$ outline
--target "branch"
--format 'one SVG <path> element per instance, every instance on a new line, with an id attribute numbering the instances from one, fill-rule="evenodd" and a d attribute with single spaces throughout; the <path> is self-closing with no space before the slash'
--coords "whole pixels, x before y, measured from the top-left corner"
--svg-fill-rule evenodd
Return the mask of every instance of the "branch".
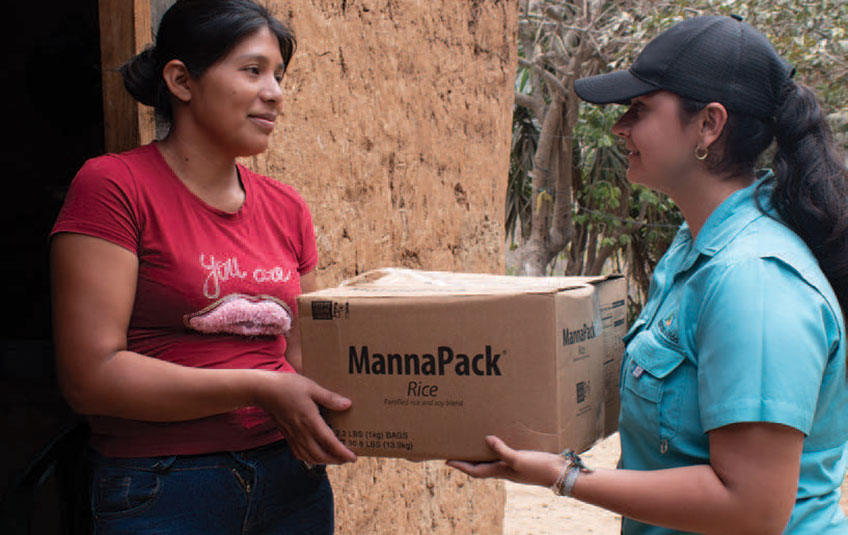
<path id="1" fill-rule="evenodd" d="M 607 260 L 618 248 L 618 244 L 608 245 L 602 246 L 596 254 L 594 260 L 590 263 L 587 272 L 583 275 L 601 275 L 603 267 Z"/>
<path id="2" fill-rule="evenodd" d="M 515 92 L 515 104 L 521 106 L 525 107 L 533 111 L 537 119 L 541 121 L 544 117 L 544 103 L 541 99 L 530 97 L 532 96 L 519 92 Z"/>
<path id="3" fill-rule="evenodd" d="M 645 220 L 648 204 L 644 203 L 640 206 L 640 210 L 639 214 L 635 220 L 629 219 L 627 216 L 631 198 L 633 194 L 633 189 L 629 187 L 624 190 L 618 209 L 613 215 L 623 222 L 622 224 L 611 231 L 607 237 L 613 240 L 614 244 L 609 244 L 601 247 L 595 253 L 594 258 L 588 269 L 587 274 L 600 274 L 604 264 L 607 260 L 617 249 L 621 248 L 619 241 L 620 237 L 627 233 L 634 233 L 646 224 Z"/>
<path id="4" fill-rule="evenodd" d="M 846 62 L 832 55 L 825 49 L 821 50 L 821 52 L 822 56 L 823 55 L 831 61 L 841 66 L 848 66 L 848 62 Z"/>
<path id="5" fill-rule="evenodd" d="M 561 82 L 551 73 L 540 66 L 524 58 L 519 57 L 518 60 L 520 65 L 532 69 L 542 76 L 545 80 L 547 82 L 559 92 L 563 98 L 567 98 L 568 92 Z"/>
<path id="6" fill-rule="evenodd" d="M 551 233 L 553 243 L 559 250 L 563 249 L 574 236 L 574 227 L 572 219 L 573 189 L 575 173 L 579 173 L 573 158 L 573 132 L 578 116 L 579 101 L 572 90 L 564 103 L 562 112 L 563 116 L 560 131 L 561 135 L 559 149 L 561 159 L 560 166 L 560 172 L 556 179 L 555 189 L 556 193 Z"/>
<path id="7" fill-rule="evenodd" d="M 533 192 L 531 197 L 532 201 L 531 234 L 530 241 L 535 241 L 539 248 L 543 247 L 548 231 L 548 210 L 542 210 L 543 203 L 550 202 L 552 197 L 550 189 L 550 173 L 554 151 L 559 149 L 555 142 L 559 133 L 562 114 L 563 99 L 554 98 L 545 115 L 536 149 L 531 177 Z"/>

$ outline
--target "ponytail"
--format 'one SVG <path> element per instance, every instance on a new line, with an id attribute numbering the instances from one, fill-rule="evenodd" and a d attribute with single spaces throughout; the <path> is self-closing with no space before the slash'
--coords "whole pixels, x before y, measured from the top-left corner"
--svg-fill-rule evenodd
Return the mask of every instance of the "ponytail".
<path id="1" fill-rule="evenodd" d="M 828 123 L 813 91 L 807 87 L 790 81 L 784 86 L 782 103 L 777 112 L 771 129 L 778 143 L 773 165 L 774 175 L 773 205 L 786 224 L 803 239 L 817 259 L 820 267 L 832 286 L 843 312 L 843 318 L 848 312 L 848 171 L 835 146 Z"/>
<path id="2" fill-rule="evenodd" d="M 772 166 L 774 173 L 768 180 L 773 182 L 772 204 L 782 219 L 810 248 L 835 293 L 844 317 L 848 317 L 848 170 L 835 145 L 824 113 L 812 89 L 789 79 L 783 87 L 780 106 L 772 120 L 730 112 L 724 129 L 715 144 L 719 150 L 712 151 L 704 163 L 709 171 L 720 175 L 731 176 L 752 173 L 759 156 L 774 139 L 777 143 L 777 149 Z M 706 106 L 706 102 L 681 97 L 681 120 L 685 123 Z"/>

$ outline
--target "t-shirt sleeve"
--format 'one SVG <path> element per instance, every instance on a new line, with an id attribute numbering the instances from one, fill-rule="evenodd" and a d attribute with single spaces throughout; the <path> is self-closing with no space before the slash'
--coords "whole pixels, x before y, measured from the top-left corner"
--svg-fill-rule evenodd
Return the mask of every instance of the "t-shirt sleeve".
<path id="1" fill-rule="evenodd" d="M 301 249 L 298 260 L 298 272 L 302 275 L 307 273 L 314 269 L 318 262 L 317 246 L 313 223 L 310 211 L 305 201 L 301 199 L 302 209 L 302 213 L 300 223 L 301 245 Z"/>
<path id="2" fill-rule="evenodd" d="M 131 173 L 124 163 L 115 157 L 106 155 L 86 162 L 74 178 L 70 186 L 56 222 L 51 232 L 51 236 L 63 232 L 79 233 L 107 240 L 125 248 L 137 254 L 140 233 Z"/>
<path id="3" fill-rule="evenodd" d="M 705 296 L 695 340 L 698 357 L 698 393 L 702 426 L 706 431 L 730 424 L 742 422 L 769 422 L 787 425 L 808 434 L 811 427 L 824 371 L 838 337 L 838 326 L 823 296 L 790 267 L 777 259 L 756 258 L 730 266 Z"/>

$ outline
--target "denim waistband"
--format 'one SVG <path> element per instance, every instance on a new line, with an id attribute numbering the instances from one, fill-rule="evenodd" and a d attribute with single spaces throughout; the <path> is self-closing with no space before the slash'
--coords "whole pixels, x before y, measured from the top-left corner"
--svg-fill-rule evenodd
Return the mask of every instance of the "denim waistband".
<path id="1" fill-rule="evenodd" d="M 161 472 L 168 470 L 208 468 L 231 464 L 234 460 L 240 462 L 258 461 L 266 456 L 273 455 L 288 449 L 287 441 L 283 439 L 278 441 L 247 450 L 238 451 L 216 452 L 205 454 L 158 456 L 152 457 L 124 457 L 120 458 L 104 456 L 92 449 L 88 451 L 89 458 L 94 464 L 105 466 L 113 466 L 146 471 Z"/>

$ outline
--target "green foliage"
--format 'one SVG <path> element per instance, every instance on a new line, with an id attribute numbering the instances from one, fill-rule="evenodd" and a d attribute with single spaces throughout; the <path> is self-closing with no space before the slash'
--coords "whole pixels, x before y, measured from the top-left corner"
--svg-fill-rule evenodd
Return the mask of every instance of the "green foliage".
<path id="1" fill-rule="evenodd" d="M 530 230 L 531 202 L 532 189 L 529 174 L 533 168 L 533 159 L 539 139 L 539 127 L 529 110 L 517 105 L 514 111 L 509 173 L 506 200 L 505 224 L 508 242 L 516 242 L 515 231 L 520 231 L 522 237 L 526 239 Z"/>
<path id="2" fill-rule="evenodd" d="M 626 68 L 649 40 L 678 21 L 691 16 L 710 14 L 738 14 L 769 37 L 779 52 L 797 68 L 796 80 L 815 88 L 837 128 L 837 139 L 848 143 L 848 0 L 754 0 L 745 2 L 728 0 L 661 1 L 617 0 L 603 2 L 601 11 L 584 18 L 584 2 L 560 0 L 540 0 L 533 11 L 521 11 L 519 25 L 519 56 L 544 59 L 536 64 L 565 81 L 571 75 L 560 66 L 568 64 L 568 55 L 581 39 L 589 39 L 596 53 L 580 65 L 579 77 Z M 573 238 L 560 257 L 568 274 L 582 274 L 594 264 L 590 261 L 609 251 L 615 269 L 627 270 L 636 285 L 636 292 L 631 291 L 634 311 L 646 296 L 652 269 L 672 240 L 683 218 L 669 198 L 625 181 L 627 159 L 622 143 L 609 130 L 624 110 L 622 106 L 597 106 L 581 104 L 573 132 L 575 165 L 572 212 Z M 535 117 L 529 108 L 515 107 L 506 225 L 509 238 L 527 237 L 533 198 L 530 177 L 543 117 Z M 546 104 L 551 101 L 550 89 L 533 77 L 527 64 L 518 67 L 516 90 L 527 95 L 539 95 Z M 839 137 L 840 127 L 847 132 Z"/>

